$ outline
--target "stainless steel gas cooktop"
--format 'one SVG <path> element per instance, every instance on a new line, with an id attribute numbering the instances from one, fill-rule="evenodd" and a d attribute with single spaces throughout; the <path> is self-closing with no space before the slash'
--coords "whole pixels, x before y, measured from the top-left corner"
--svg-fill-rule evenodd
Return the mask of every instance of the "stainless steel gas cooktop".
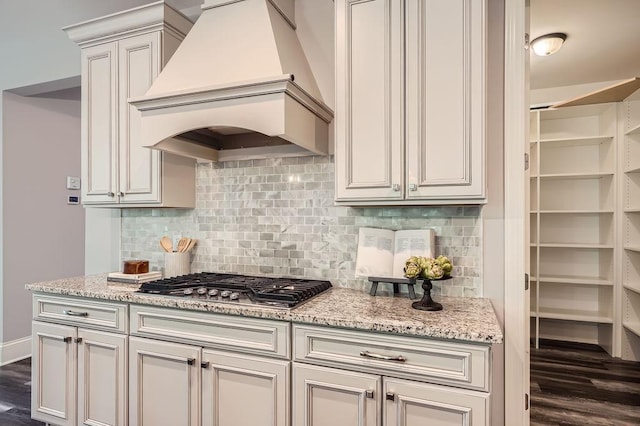
<path id="1" fill-rule="evenodd" d="M 333 287 L 329 281 L 292 278 L 282 278 L 247 276 L 231 274 L 203 272 L 152 281 L 142 284 L 137 292 L 162 296 L 171 296 L 229 303 L 260 305 L 281 308 L 292 308 Z"/>

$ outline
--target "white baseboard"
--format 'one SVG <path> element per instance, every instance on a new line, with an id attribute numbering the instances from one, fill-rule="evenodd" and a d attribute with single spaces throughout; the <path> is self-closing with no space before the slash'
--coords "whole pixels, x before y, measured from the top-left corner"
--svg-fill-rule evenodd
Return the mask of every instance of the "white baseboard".
<path id="1" fill-rule="evenodd" d="M 23 338 L 7 342 L 0 343 L 0 366 L 8 364 L 27 358 L 31 356 L 31 335 Z"/>

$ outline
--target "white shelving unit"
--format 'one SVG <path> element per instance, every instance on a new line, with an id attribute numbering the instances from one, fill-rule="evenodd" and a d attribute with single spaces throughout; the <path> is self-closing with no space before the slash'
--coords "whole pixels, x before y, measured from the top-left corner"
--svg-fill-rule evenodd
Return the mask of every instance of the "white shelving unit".
<path id="1" fill-rule="evenodd" d="M 611 353 L 614 347 L 615 304 L 616 200 L 616 131 L 617 107 L 615 103 L 602 104 L 533 111 L 531 115 L 530 156 L 530 224 L 531 244 L 530 248 L 531 282 L 531 335 L 537 348 L 540 338 L 597 343 Z"/>
<path id="2" fill-rule="evenodd" d="M 622 247 L 621 266 L 621 280 L 622 284 L 621 293 L 622 316 L 621 341 L 621 355 L 623 359 L 640 361 L 640 90 L 622 103 L 620 116 L 623 122 L 622 129 L 622 148 L 620 153 L 621 175 L 621 197 L 622 201 L 621 222 Z"/>

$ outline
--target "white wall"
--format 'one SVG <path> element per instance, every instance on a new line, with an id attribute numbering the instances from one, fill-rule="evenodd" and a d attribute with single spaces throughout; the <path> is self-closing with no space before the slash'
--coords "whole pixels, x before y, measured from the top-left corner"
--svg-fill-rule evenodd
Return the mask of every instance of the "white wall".
<path id="1" fill-rule="evenodd" d="M 80 75 L 80 49 L 61 31 L 61 27 L 152 2 L 148 0 L 46 0 L 0 0 L 0 57 L 2 61 L 0 68 L 0 93 L 10 90 L 27 86 L 32 88 L 18 93 L 25 94 L 31 90 L 37 92 L 68 88 L 78 84 L 72 77 Z M 0 329 L 0 347 L 21 333 L 23 337 L 30 334 L 28 322 L 12 318 L 15 313 L 31 312 L 31 306 L 28 300 L 11 300 L 14 288 L 7 289 L 4 266 L 0 261 L 0 283 L 2 298 L 0 305 L 0 321 L 3 325 Z M 8 140 L 3 136 L 4 120 L 0 119 L 0 152 L 2 152 L 2 163 L 15 162 L 14 158 L 8 157 L 7 144 L 20 144 L 19 140 Z M 189 7 L 202 2 L 198 0 L 169 0 L 170 4 L 176 2 Z M 2 204 L 0 212 L 6 212 L 6 207 L 12 208 L 11 200 L 3 195 L 0 199 Z M 4 237 L 6 229 L 0 228 L 1 252 L 9 250 Z M 34 179 L 42 180 L 47 178 L 37 169 L 28 169 Z M 28 224 L 18 218 L 17 224 L 13 219 L 11 225 L 27 230 Z M 57 85 L 32 90 L 36 85 L 57 80 Z M 30 256 L 33 268 L 39 268 L 39 259 Z M 0 171 L 3 182 L 9 178 Z M 2 107 L 0 103 L 0 117 L 4 116 Z M 30 164 L 20 164 L 26 170 Z M 5 220 L 0 217 L 0 223 L 7 224 Z M 11 338 L 7 337 L 5 333 L 10 333 Z M 27 251 L 23 256 L 29 256 Z M 81 265 L 83 259 L 78 259 Z"/>
<path id="2" fill-rule="evenodd" d="M 2 324 L 4 341 L 12 341 L 29 335 L 31 314 L 30 305 L 30 294 L 24 290 L 24 283 L 82 275 L 84 268 L 84 211 L 81 205 L 69 205 L 66 198 L 70 195 L 79 195 L 79 190 L 66 190 L 66 176 L 80 176 L 80 89 L 76 88 L 35 97 L 23 97 L 6 91 L 3 96 L 3 138 L 4 142 L 3 187 L 4 202 L 3 207 L 3 261 L 4 267 L 3 284 L 4 316 Z"/>

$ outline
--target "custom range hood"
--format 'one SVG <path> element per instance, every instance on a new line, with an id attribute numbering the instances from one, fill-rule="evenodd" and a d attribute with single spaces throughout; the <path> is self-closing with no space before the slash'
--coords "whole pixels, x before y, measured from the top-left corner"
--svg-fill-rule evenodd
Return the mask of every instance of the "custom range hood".
<path id="1" fill-rule="evenodd" d="M 128 101 L 141 112 L 141 129 L 142 145 L 180 155 L 203 160 L 218 161 L 279 156 L 328 153 L 329 126 L 334 114 L 324 103 L 295 31 L 294 0 L 205 0 L 201 15 L 145 95 Z"/>

